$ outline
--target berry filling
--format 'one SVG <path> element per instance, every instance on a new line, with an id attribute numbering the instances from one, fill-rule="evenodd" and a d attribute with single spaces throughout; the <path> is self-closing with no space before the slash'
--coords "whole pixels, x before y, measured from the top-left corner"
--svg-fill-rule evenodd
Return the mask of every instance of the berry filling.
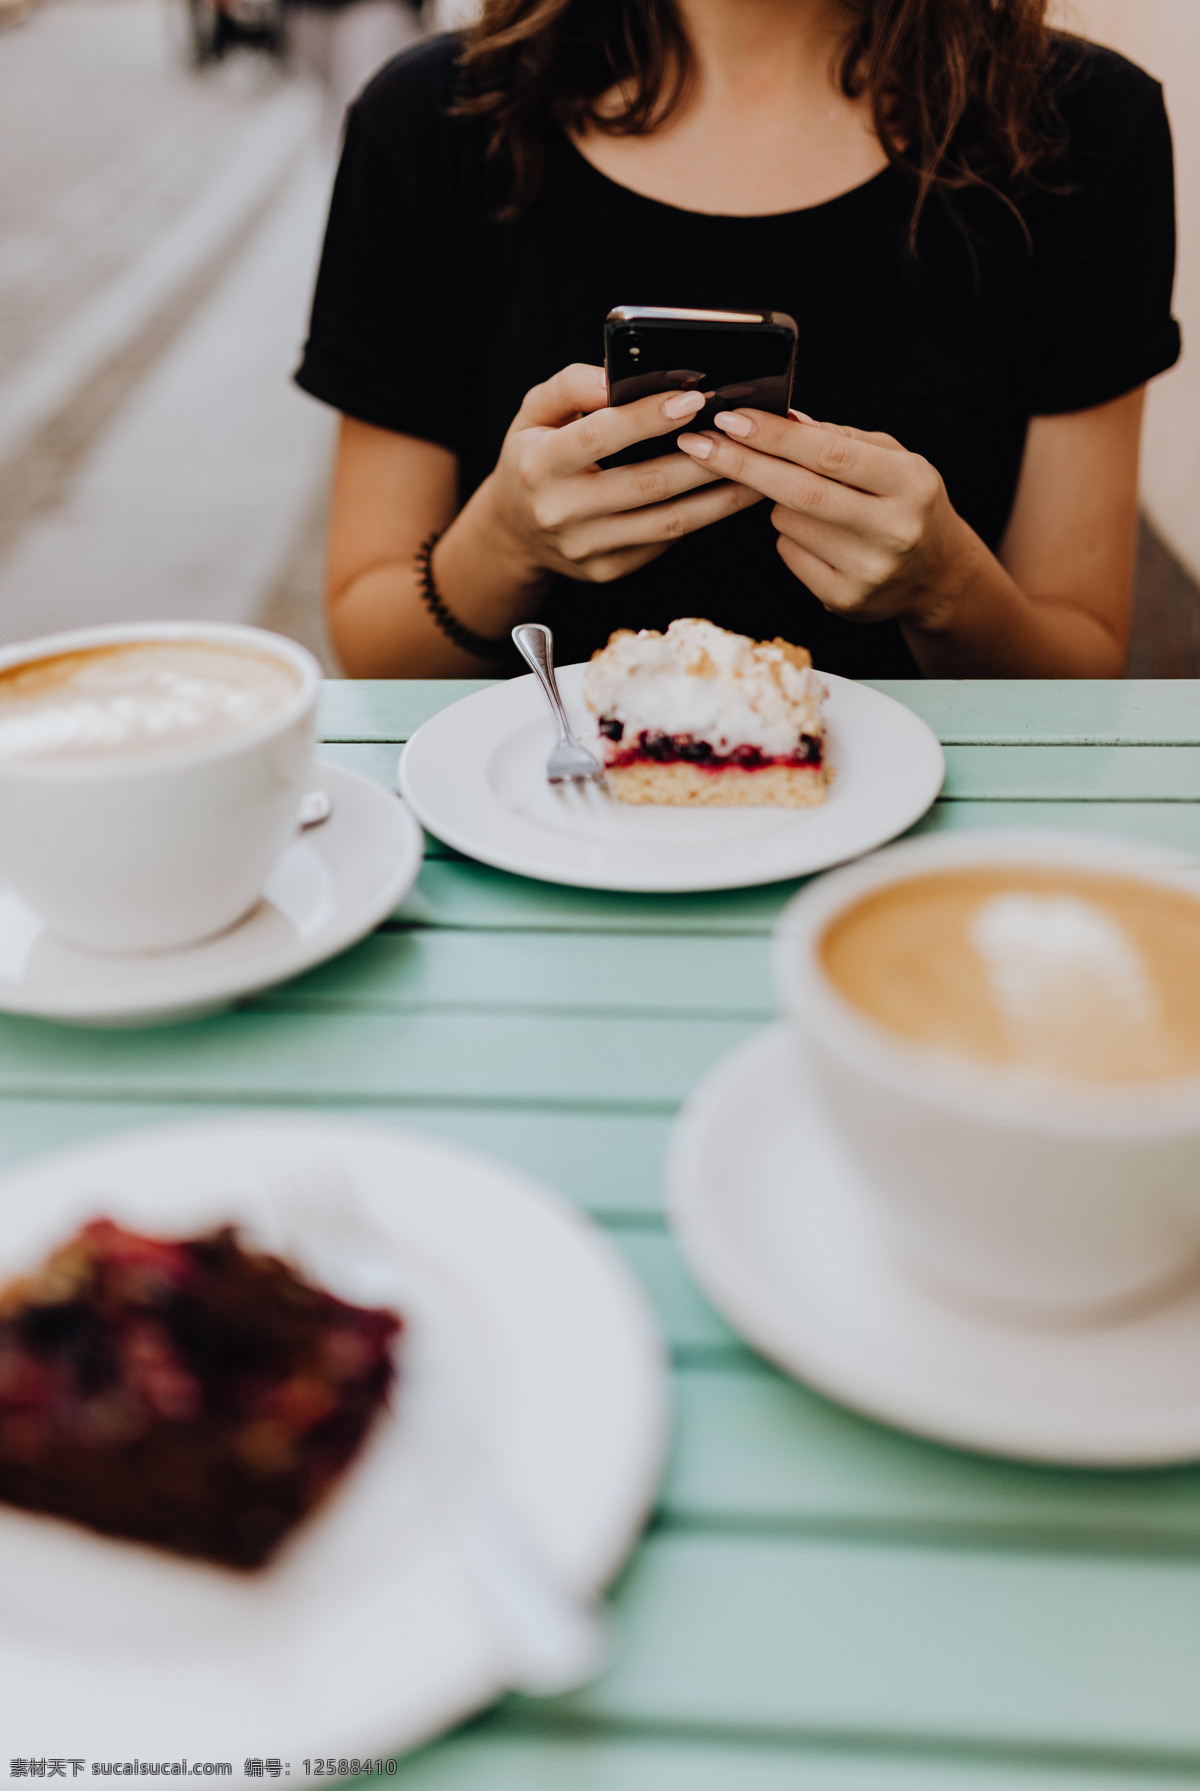
<path id="1" fill-rule="evenodd" d="M 144 1237 L 100 1219 L 86 1226 L 31 1276 L 0 1290 L 0 1501 L 82 1522 L 99 1530 L 243 1568 L 260 1566 L 352 1461 L 393 1382 L 392 1344 L 403 1324 L 391 1311 L 355 1307 L 306 1282 L 274 1257 L 243 1249 L 231 1228 L 180 1241 Z"/>
<path id="2" fill-rule="evenodd" d="M 738 745 L 726 754 L 719 753 L 710 742 L 686 734 L 672 735 L 656 730 L 642 730 L 632 743 L 626 741 L 623 722 L 606 716 L 598 723 L 600 733 L 609 744 L 605 749 L 605 762 L 608 769 L 621 769 L 639 762 L 668 763 L 683 762 L 714 773 L 732 768 L 753 772 L 775 766 L 783 766 L 794 769 L 820 769 L 822 762 L 822 740 L 815 736 L 803 735 L 794 754 L 771 755 L 752 745 Z"/>

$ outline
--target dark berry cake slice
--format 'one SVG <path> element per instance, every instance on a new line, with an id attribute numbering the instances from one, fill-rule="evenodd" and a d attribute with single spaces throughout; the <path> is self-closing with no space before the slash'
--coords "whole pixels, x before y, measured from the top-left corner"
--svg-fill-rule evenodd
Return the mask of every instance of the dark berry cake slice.
<path id="1" fill-rule="evenodd" d="M 0 1289 L 0 1501 L 75 1521 L 103 1532 L 242 1569 L 261 1567 L 347 1468 L 385 1402 L 394 1376 L 392 1345 L 403 1324 L 392 1312 L 355 1307 L 302 1280 L 285 1262 L 244 1248 L 231 1227 L 185 1241 L 145 1238 L 101 1218 L 84 1227 L 33 1274 Z"/>
<path id="2" fill-rule="evenodd" d="M 828 779 L 821 705 L 825 690 L 806 651 L 781 640 L 761 643 L 690 617 L 672 622 L 666 633 L 618 631 L 588 665 L 584 680 L 584 697 L 596 717 L 610 789 L 619 799 L 630 803 L 689 805 L 811 806 L 823 800 Z"/>

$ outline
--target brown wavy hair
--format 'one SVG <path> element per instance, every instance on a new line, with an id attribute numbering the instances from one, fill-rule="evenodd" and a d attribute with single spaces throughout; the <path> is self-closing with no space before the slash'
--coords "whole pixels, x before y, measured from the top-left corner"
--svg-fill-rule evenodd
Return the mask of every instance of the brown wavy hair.
<path id="1" fill-rule="evenodd" d="M 890 162 L 910 177 L 916 190 L 913 229 L 929 196 L 984 188 L 1015 209 L 1008 190 L 1038 179 L 1061 144 L 1047 75 L 1054 38 L 1046 23 L 1047 0 L 843 0 L 852 21 L 840 52 L 839 80 L 847 97 L 868 100 L 876 134 Z M 544 126 L 549 119 L 573 134 L 595 128 L 613 135 L 646 135 L 664 123 L 687 97 L 693 78 L 692 52 L 673 0 L 485 0 L 481 19 L 466 34 L 458 112 L 491 119 L 491 150 L 510 159 L 514 184 L 505 215 L 516 216 L 535 197 L 544 171 Z M 615 109 L 598 110 L 601 98 L 617 90 L 623 102 Z"/>

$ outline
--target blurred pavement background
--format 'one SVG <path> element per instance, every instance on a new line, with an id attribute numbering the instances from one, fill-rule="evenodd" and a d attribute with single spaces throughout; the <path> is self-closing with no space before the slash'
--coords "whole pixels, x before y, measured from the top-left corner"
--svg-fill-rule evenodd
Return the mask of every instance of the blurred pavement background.
<path id="1" fill-rule="evenodd" d="M 166 0 L 54 0 L 0 35 L 0 636 L 7 640 L 96 620 L 199 615 L 279 626 L 324 652 L 320 615 L 321 535 L 334 419 L 288 383 L 302 337 L 334 152 L 316 87 L 284 73 L 263 54 L 244 50 L 201 72 L 187 68 L 183 5 Z"/>
<path id="2" fill-rule="evenodd" d="M 337 145 L 320 88 L 262 53 L 243 49 L 200 71 L 188 67 L 185 0 L 50 0 L 0 31 L 0 643 L 98 620 L 199 616 L 257 621 L 302 639 L 334 670 L 321 621 L 323 532 L 334 419 L 289 384 L 302 336 Z M 1146 490 L 1156 528 L 1145 528 L 1139 570 L 1133 673 L 1200 677 L 1200 538 L 1187 441 L 1200 461 L 1200 430 L 1189 364 L 1154 391 Z M 1166 77 L 1181 153 L 1184 324 L 1193 309 L 1200 229 L 1190 230 L 1200 192 L 1200 146 L 1184 88 L 1196 72 L 1197 0 L 1064 0 L 1075 28 L 1118 42 Z M 471 15 L 473 0 L 429 0 L 426 19 L 434 29 Z"/>

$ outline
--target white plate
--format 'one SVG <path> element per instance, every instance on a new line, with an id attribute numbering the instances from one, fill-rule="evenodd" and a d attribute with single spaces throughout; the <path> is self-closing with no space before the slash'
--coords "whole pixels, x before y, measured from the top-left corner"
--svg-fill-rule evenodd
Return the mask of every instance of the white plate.
<path id="1" fill-rule="evenodd" d="M 532 674 L 474 694 L 436 714 L 417 731 L 400 758 L 400 788 L 424 825 L 449 845 L 498 868 L 550 882 L 622 891 L 683 892 L 752 886 L 814 872 L 865 853 L 907 829 L 930 807 L 942 785 L 945 769 L 942 747 L 924 720 L 898 702 L 861 684 L 826 674 L 829 757 L 836 774 L 823 804 L 807 811 L 772 808 L 690 809 L 622 804 L 601 788 L 548 787 L 543 766 L 557 733 Z M 578 737 L 590 746 L 598 741 L 595 721 L 582 702 L 583 665 L 558 672 L 565 708 Z"/>
<path id="2" fill-rule="evenodd" d="M 1135 1320 L 1087 1329 L 1039 1330 L 992 1319 L 926 1287 L 894 1258 L 865 1192 L 811 1097 L 793 1034 L 779 1025 L 740 1046 L 697 1090 L 678 1122 L 670 1162 L 670 1211 L 678 1241 L 696 1277 L 729 1322 L 760 1350 L 803 1381 L 865 1414 L 945 1442 L 991 1453 L 1075 1465 L 1127 1466 L 1177 1462 L 1200 1457 L 1200 1291 Z"/>
<path id="3" fill-rule="evenodd" d="M 27 1754 L 115 1759 L 231 1761 L 240 1784 L 246 1757 L 279 1756 L 302 1781 L 304 1757 L 382 1758 L 412 1747 L 493 1699 L 506 1685 L 506 1665 L 429 1472 L 431 1440 L 465 1352 L 491 1421 L 484 1445 L 517 1513 L 567 1587 L 593 1595 L 619 1567 L 644 1519 L 661 1469 L 666 1405 L 661 1352 L 640 1291 L 604 1236 L 564 1202 L 499 1163 L 410 1133 L 330 1122 L 283 1119 L 182 1126 L 129 1134 L 45 1160 L 0 1182 L 0 1279 L 35 1262 L 79 1224 L 100 1213 L 162 1235 L 183 1235 L 233 1217 L 260 1231 L 262 1215 L 328 1164 L 352 1185 L 358 1206 L 413 1282 L 434 1284 L 454 1323 L 412 1323 L 402 1342 L 396 1402 L 339 1489 L 267 1570 L 245 1577 L 0 1506 L 0 1682 L 13 1745 Z"/>
<path id="4" fill-rule="evenodd" d="M 354 944 L 393 911 L 418 875 L 424 850 L 421 829 L 401 802 L 367 777 L 328 765 L 315 765 L 311 787 L 325 789 L 333 803 L 329 820 L 300 834 L 285 848 L 267 883 L 262 902 L 236 927 L 199 945 L 170 952 L 132 956 L 90 952 L 55 939 L 10 887 L 0 882 L 0 1011 L 99 1027 L 161 1025 L 216 1011 L 243 997 L 299 974 Z"/>

